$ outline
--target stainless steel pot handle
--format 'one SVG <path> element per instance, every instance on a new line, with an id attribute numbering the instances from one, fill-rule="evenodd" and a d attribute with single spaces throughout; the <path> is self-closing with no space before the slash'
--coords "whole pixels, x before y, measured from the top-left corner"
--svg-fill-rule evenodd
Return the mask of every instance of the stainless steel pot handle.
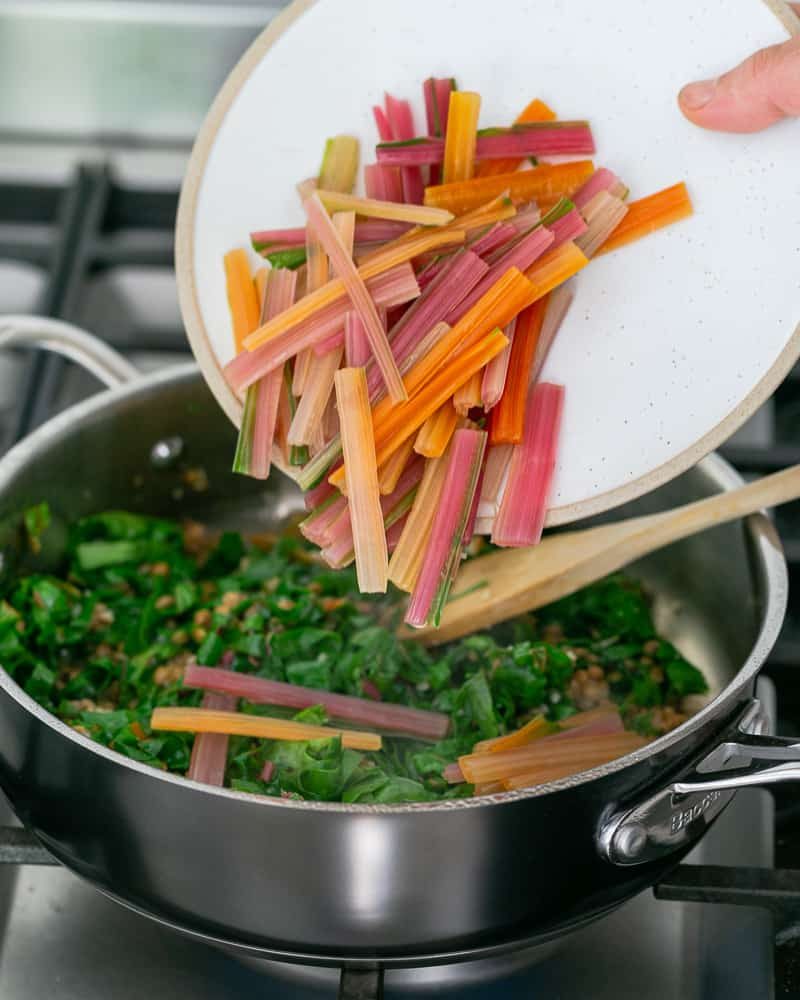
<path id="1" fill-rule="evenodd" d="M 112 388 L 139 378 L 140 373 L 125 357 L 95 336 L 69 323 L 47 317 L 20 315 L 0 316 L 0 349 L 19 347 L 37 348 L 57 353 L 76 363 L 91 373 L 107 387 Z"/>
<path id="2" fill-rule="evenodd" d="M 615 812 L 603 822 L 599 835 L 600 853 L 615 865 L 629 866 L 653 861 L 693 843 L 732 799 L 736 790 L 800 780 L 800 740 L 766 735 L 766 716 L 759 701 L 754 700 L 740 718 L 730 738 L 724 740 L 697 763 L 691 776 L 681 778 L 634 807 Z"/>

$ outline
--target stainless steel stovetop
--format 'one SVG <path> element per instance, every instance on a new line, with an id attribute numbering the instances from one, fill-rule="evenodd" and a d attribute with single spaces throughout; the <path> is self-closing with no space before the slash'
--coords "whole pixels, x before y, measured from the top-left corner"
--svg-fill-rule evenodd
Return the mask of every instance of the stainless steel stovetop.
<path id="1" fill-rule="evenodd" d="M 287 0 L 0 0 L 0 267 L 0 312 L 45 312 L 76 321 L 128 353 L 145 368 L 186 357 L 171 263 L 171 214 L 192 139 L 221 80 L 243 50 Z M 177 936 L 111 902 L 61 868 L 0 868 L 0 1000 L 223 1000 L 268 998 L 306 1000 L 336 996 L 338 971 L 263 964 L 258 969 Z M 648 892 L 566 942 L 564 948 L 532 967 L 526 956 L 444 969 L 386 973 L 386 996 L 441 996 L 613 1000 L 766 1000 L 773 997 L 772 919 L 761 909 L 658 901 Z M 774 841 L 772 796 L 756 791 L 741 793 L 689 861 L 717 865 L 772 866 Z M 727 454 L 749 475 L 800 460 L 796 444 L 799 370 L 727 447 Z M 29 390 L 37 384 L 51 396 L 26 427 L 97 389 L 90 379 L 69 366 L 32 374 L 31 358 L 5 355 L 0 360 L 0 439 L 22 432 L 15 419 Z M 782 680 L 781 707 L 794 731 L 800 729 L 794 670 L 800 658 L 800 614 L 791 610 L 787 628 L 771 659 L 771 670 Z M 794 578 L 800 565 L 800 506 L 778 513 Z M 108 165 L 111 176 L 74 174 L 77 165 Z"/>

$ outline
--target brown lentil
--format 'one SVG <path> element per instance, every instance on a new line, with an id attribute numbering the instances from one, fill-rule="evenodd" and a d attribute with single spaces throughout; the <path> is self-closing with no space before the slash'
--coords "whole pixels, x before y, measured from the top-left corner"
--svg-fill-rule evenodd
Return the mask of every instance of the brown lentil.
<path id="1" fill-rule="evenodd" d="M 185 663 L 174 660 L 167 664 L 157 668 L 154 672 L 153 679 L 155 684 L 162 687 L 168 687 L 182 680 L 183 676 Z"/>
<path id="2" fill-rule="evenodd" d="M 90 629 L 94 631 L 98 631 L 114 622 L 114 612 L 102 602 L 97 602 L 93 607 L 89 625 Z"/>

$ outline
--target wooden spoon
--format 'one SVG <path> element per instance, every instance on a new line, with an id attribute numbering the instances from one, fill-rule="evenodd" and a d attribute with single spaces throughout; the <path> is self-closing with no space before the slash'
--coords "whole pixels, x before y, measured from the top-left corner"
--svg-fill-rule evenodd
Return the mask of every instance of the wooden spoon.
<path id="1" fill-rule="evenodd" d="M 737 519 L 760 510 L 800 498 L 800 469 L 798 465 L 732 490 L 668 511 L 578 531 L 565 532 L 546 536 L 537 547 L 497 551 L 465 563 L 454 583 L 450 603 L 445 607 L 440 628 L 403 629 L 403 636 L 432 644 L 448 641 L 542 606 L 568 595 L 643 556 L 676 541 L 711 527 Z"/>

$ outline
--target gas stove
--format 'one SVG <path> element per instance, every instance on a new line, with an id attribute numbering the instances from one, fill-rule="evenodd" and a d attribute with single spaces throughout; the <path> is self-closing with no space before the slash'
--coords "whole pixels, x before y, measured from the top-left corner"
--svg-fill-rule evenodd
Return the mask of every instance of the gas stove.
<path id="1" fill-rule="evenodd" d="M 387 972 L 385 996 L 450 994 L 461 996 L 531 996 L 538 991 L 560 997 L 636 997 L 640 1000 L 696 997 L 767 998 L 792 995 L 797 957 L 794 924 L 800 913 L 800 872 L 772 869 L 776 850 L 779 865 L 799 865 L 800 825 L 789 794 L 779 796 L 776 818 L 773 797 L 762 791 L 743 792 L 690 858 L 654 894 L 647 892 L 609 917 L 576 934 L 552 955 L 526 954 L 433 969 Z M 67 318 L 99 335 L 144 369 L 187 359 L 188 352 L 180 321 L 172 262 L 172 235 L 179 183 L 157 186 L 124 182 L 109 163 L 79 163 L 64 182 L 0 181 L 0 313 L 29 311 Z M 186 940 L 119 907 L 59 867 L 27 865 L 48 858 L 19 832 L 9 830 L 0 840 L 0 859 L 10 862 L 2 872 L 0 995 L 9 1000 L 49 993 L 59 999 L 141 996 L 143 989 L 158 998 L 263 996 L 307 998 L 334 996 L 341 975 L 341 996 L 378 996 L 379 971 L 312 969 L 263 962 L 250 965 Z M 7 447 L 53 414 L 98 389 L 90 377 L 58 358 L 21 355 L 0 358 L 0 429 Z M 800 414 L 800 383 L 795 374 L 724 450 L 748 477 L 800 459 L 800 440 L 793 444 L 791 430 Z M 766 672 L 777 685 L 781 733 L 800 731 L 800 706 L 791 675 L 800 658 L 800 601 L 795 601 Z M 800 573 L 800 513 L 795 504 L 777 512 L 793 575 Z"/>
<path id="2" fill-rule="evenodd" d="M 277 1000 L 324 1000 L 335 997 L 365 1000 L 378 996 L 380 974 L 375 970 L 340 970 L 241 960 L 184 939 L 110 901 L 60 867 L 22 865 L 0 870 L 3 886 L 0 890 L 0 995 L 6 1000 L 48 996 L 61 1000 L 141 1000 L 142 995 L 163 1000 L 228 1000 L 267 997 Z M 647 891 L 608 917 L 573 935 L 550 953 L 519 953 L 500 958 L 431 968 L 388 971 L 383 982 L 385 1000 L 449 996 L 479 1000 L 485 997 L 523 998 L 545 996 L 568 1000 L 709 1000 L 769 1000 L 773 997 L 772 930 L 770 915 L 760 908 L 660 901 Z M 743 791 L 692 855 L 680 871 L 706 874 L 708 865 L 769 867 L 773 851 L 773 805 L 767 792 Z M 29 845 L 16 843 L 16 857 L 31 858 Z"/>
<path id="3" fill-rule="evenodd" d="M 60 1000 L 155 998 L 316 997 L 391 997 L 428 995 L 584 998 L 776 998 L 800 995 L 800 814 L 791 788 L 741 793 L 693 854 L 665 882 L 563 942 L 559 950 L 417 970 L 350 969 L 314 969 L 263 962 L 250 964 L 177 935 L 115 904 L 58 866 L 14 822 L 10 812 L 0 817 L 0 894 L 0 995 L 6 1000 L 47 996 Z M 179 185 L 194 133 L 224 73 L 282 3 L 58 3 L 32 0 L 0 5 L 0 28 L 11 56 L 0 63 L 0 84 L 6 97 L 0 112 L 0 313 L 37 313 L 69 320 L 105 339 L 144 370 L 188 359 L 172 264 L 172 238 Z M 91 378 L 60 358 L 21 353 L 0 356 L 0 446 L 3 450 L 54 414 L 98 389 Z M 763 408 L 722 450 L 747 478 L 800 461 L 800 370 L 796 369 Z M 793 679 L 800 660 L 800 504 L 776 512 L 793 583 L 786 626 L 765 670 L 768 681 L 760 687 L 782 734 L 800 734 L 800 688 Z M 22 67 L 16 56 L 35 33 L 37 56 L 58 50 L 64 58 Z M 32 78 L 42 93 L 60 95 L 57 104 L 24 96 Z M 105 55 L 111 46 L 125 57 L 112 66 Z"/>

